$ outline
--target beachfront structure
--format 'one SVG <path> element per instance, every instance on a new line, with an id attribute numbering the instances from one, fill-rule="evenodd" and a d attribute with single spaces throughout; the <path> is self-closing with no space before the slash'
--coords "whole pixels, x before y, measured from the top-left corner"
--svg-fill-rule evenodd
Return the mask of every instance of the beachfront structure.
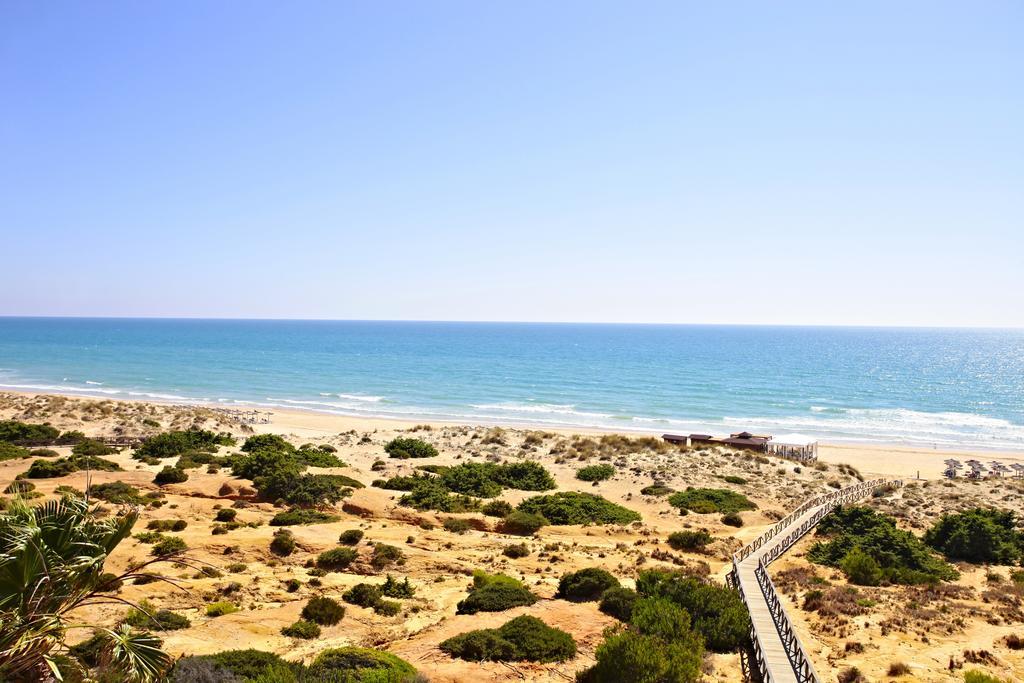
<path id="1" fill-rule="evenodd" d="M 806 461 L 816 460 L 818 456 L 818 442 L 815 438 L 801 434 L 787 434 L 772 438 L 767 445 L 767 453 L 795 460 Z"/>
<path id="2" fill-rule="evenodd" d="M 818 441 L 812 437 L 799 434 L 790 434 L 779 437 L 768 435 L 756 435 L 749 432 L 732 433 L 727 437 L 717 437 L 706 434 L 691 434 L 687 435 L 663 434 L 663 439 L 670 443 L 689 446 L 702 445 L 721 445 L 767 453 L 780 457 L 797 460 L 803 462 L 816 460 L 818 455 Z"/>

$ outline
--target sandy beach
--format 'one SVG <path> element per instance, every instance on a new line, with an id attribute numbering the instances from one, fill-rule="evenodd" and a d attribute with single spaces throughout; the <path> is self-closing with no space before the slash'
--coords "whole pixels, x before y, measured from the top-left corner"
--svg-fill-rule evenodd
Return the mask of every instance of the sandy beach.
<path id="1" fill-rule="evenodd" d="M 191 627 L 162 634 L 167 651 L 176 657 L 252 647 L 309 663 L 323 648 L 354 645 L 384 648 L 411 662 L 434 683 L 470 681 L 565 681 L 592 664 L 605 629 L 616 622 L 591 603 L 555 599 L 559 580 L 565 573 L 589 567 L 604 567 L 629 588 L 642 570 L 666 567 L 721 581 L 730 567 L 731 553 L 755 538 L 805 498 L 871 477 L 903 478 L 907 486 L 870 502 L 919 534 L 945 512 L 1001 501 L 1000 505 L 1024 514 L 1024 484 L 1021 480 L 941 481 L 942 461 L 951 453 L 902 447 L 821 446 L 821 462 L 811 465 L 720 448 L 678 449 L 655 440 L 609 437 L 609 433 L 419 423 L 275 410 L 267 423 L 245 425 L 214 407 L 5 393 L 0 394 L 0 418 L 50 423 L 62 430 L 78 429 L 92 436 L 143 436 L 196 426 L 235 434 L 276 433 L 295 444 L 331 445 L 347 466 L 319 471 L 346 475 L 364 484 L 336 509 L 336 521 L 292 527 L 298 550 L 284 559 L 267 551 L 273 528 L 266 525 L 281 509 L 252 497 L 251 482 L 233 477 L 227 468 L 191 468 L 187 482 L 160 486 L 153 479 L 165 462 L 146 464 L 132 458 L 129 449 L 107 457 L 123 470 L 92 473 L 93 484 L 120 481 L 162 498 L 162 507 L 144 509 L 137 530 L 154 520 L 183 520 L 188 527 L 174 535 L 186 542 L 191 556 L 218 569 L 208 577 L 182 567 L 172 571 L 184 590 L 156 584 L 123 586 L 121 596 L 134 602 L 144 598 L 189 617 Z M 894 660 L 908 664 L 918 679 L 951 683 L 963 677 L 949 666 L 980 650 L 990 653 L 982 664 L 1003 676 L 1024 670 L 1024 653 L 1004 645 L 1024 621 L 1014 604 L 1005 568 L 961 566 L 961 578 L 939 594 L 930 595 L 928 610 L 913 607 L 923 599 L 918 588 L 902 586 L 859 588 L 865 608 L 854 615 L 803 612 L 801 598 L 816 585 L 805 582 L 810 571 L 837 590 L 846 584 L 838 571 L 807 562 L 808 537 L 773 570 L 819 672 L 832 674 L 854 665 L 872 681 L 882 678 Z M 642 521 L 626 525 L 547 526 L 525 541 L 529 556 L 512 560 L 503 550 L 525 539 L 501 533 L 493 519 L 477 513 L 448 514 L 417 510 L 399 503 L 402 493 L 370 485 L 376 480 L 416 473 L 417 461 L 388 459 L 383 446 L 395 436 L 414 436 L 432 443 L 440 453 L 429 464 L 447 466 L 472 461 L 536 460 L 550 471 L 560 491 L 594 492 L 640 514 Z M 454 660 L 437 649 L 441 641 L 470 629 L 497 626 L 522 613 L 538 617 L 575 637 L 579 655 L 565 663 L 507 665 Z M 344 620 L 311 642 L 282 636 L 312 594 L 339 597 L 357 583 L 382 581 L 384 572 L 408 577 L 417 590 L 398 617 L 385 617 L 349 604 Z M 540 600 L 531 607 L 470 616 L 454 614 L 475 569 L 507 573 L 526 582 Z M 742 527 L 728 526 L 715 514 L 680 515 L 664 498 L 640 493 L 654 481 L 676 489 L 729 486 L 749 497 L 758 508 L 742 513 Z M 359 528 L 369 541 L 351 570 L 319 577 L 310 572 L 317 554 L 337 546 L 340 532 Z M 706 658 L 706 681 L 739 681 L 739 657 L 714 653 Z M 706 529 L 714 541 L 701 551 L 674 551 L 664 541 L 674 531 Z M 403 562 L 382 572 L 365 561 L 375 542 L 402 548 Z M 113 572 L 147 557 L 150 546 L 131 538 L 107 564 Z M 612 463 L 617 473 L 596 487 L 574 475 L 586 461 Z M 83 471 L 34 481 L 39 496 L 54 495 L 58 486 L 85 487 Z M 234 506 L 245 526 L 223 533 L 213 532 L 217 510 Z M 0 488 L 9 485 L 29 464 L 19 459 L 0 462 Z M 215 619 L 204 614 L 207 603 L 227 597 L 240 609 Z M 978 452 L 953 457 L 1024 462 L 1024 454 Z M 124 609 L 107 605 L 89 614 L 103 623 L 116 623 Z M 514 507 L 532 493 L 508 489 L 500 496 Z M 457 533 L 443 527 L 453 517 L 468 519 L 470 530 Z"/>

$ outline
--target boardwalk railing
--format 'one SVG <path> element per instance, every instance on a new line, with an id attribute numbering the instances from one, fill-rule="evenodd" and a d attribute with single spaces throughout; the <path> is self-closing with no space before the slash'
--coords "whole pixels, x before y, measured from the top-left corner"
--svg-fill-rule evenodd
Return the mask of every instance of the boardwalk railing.
<path id="1" fill-rule="evenodd" d="M 807 500 L 777 524 L 733 555 L 733 567 L 727 578 L 728 583 L 737 589 L 749 612 L 753 601 L 766 605 L 798 683 L 819 683 L 819 679 L 767 572 L 767 566 L 778 558 L 818 524 L 823 517 L 840 505 L 858 500 L 884 486 L 901 487 L 903 482 L 876 479 Z M 762 681 L 770 683 L 778 677 L 779 671 L 774 677 L 765 657 L 765 643 L 751 620 L 751 636 L 753 647 L 753 661 L 743 661 L 744 674 L 749 680 L 753 669 L 757 671 Z M 771 541 L 775 541 L 767 551 L 756 558 L 754 573 L 761 595 L 747 595 L 739 578 L 740 564 Z M 816 507 L 812 515 L 793 528 L 794 522 Z M 786 534 L 779 540 L 774 540 L 782 534 Z M 766 637 L 774 634 L 762 634 Z"/>

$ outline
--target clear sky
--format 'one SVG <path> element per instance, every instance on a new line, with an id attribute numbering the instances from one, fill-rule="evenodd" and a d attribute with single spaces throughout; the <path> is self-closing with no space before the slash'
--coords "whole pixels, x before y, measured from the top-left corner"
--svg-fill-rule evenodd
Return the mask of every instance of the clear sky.
<path id="1" fill-rule="evenodd" d="M 452 2 L 38 2 L 7 0 L 0 13 L 0 314 L 487 320 L 789 323 L 1024 326 L 1024 2 L 1007 2 Z"/>

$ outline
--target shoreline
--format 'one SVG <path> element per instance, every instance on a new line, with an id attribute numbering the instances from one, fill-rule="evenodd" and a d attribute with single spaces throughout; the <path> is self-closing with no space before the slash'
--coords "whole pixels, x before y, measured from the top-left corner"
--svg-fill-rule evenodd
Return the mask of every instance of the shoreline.
<path id="1" fill-rule="evenodd" d="M 305 408 L 275 408 L 270 410 L 258 404 L 236 403 L 228 407 L 222 404 L 205 402 L 182 403 L 138 398 L 121 398 L 59 393 L 4 390 L 0 392 L 24 397 L 58 396 L 87 401 L 107 401 L 115 403 L 220 411 L 227 409 L 253 409 L 270 412 L 269 422 L 250 425 L 256 433 L 278 432 L 301 437 L 320 437 L 348 431 L 379 431 L 408 429 L 418 425 L 438 427 L 471 426 L 542 431 L 563 435 L 601 436 L 611 434 L 622 434 L 661 437 L 662 432 L 655 430 L 633 430 L 593 427 L 579 427 L 507 422 L 489 422 L 469 420 L 447 420 L 345 415 Z M 943 458 L 978 459 L 988 462 L 993 459 L 1024 464 L 1024 451 L 989 450 L 982 447 L 973 450 L 965 448 L 933 448 L 904 444 L 871 444 L 824 441 L 819 443 L 819 459 L 828 463 L 844 463 L 852 465 L 865 473 L 931 480 L 942 478 Z"/>

